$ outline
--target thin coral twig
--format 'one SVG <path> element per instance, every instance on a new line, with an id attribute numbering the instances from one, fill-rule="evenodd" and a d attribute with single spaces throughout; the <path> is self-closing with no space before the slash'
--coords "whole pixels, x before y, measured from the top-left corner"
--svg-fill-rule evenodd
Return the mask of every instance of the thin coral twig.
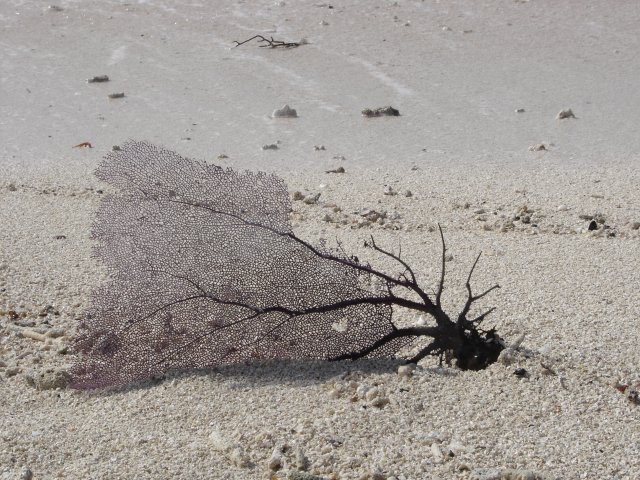
<path id="1" fill-rule="evenodd" d="M 233 42 L 236 44 L 233 48 L 235 48 L 249 42 L 255 39 L 258 39 L 258 43 L 264 43 L 261 45 L 258 47 L 279 48 L 277 47 L 286 48 L 294 48 L 300 46 L 300 43 L 296 42 L 287 42 L 276 40 L 272 37 L 269 39 L 261 35 L 256 35 L 242 42 L 236 41 Z"/>

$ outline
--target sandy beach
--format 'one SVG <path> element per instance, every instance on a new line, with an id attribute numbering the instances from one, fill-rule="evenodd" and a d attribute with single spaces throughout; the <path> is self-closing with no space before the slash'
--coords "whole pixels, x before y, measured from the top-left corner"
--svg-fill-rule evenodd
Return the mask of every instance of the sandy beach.
<path id="1" fill-rule="evenodd" d="M 156 0 L 122 3 L 111 0 L 47 4 L 9 0 L 0 5 L 0 288 L 0 479 L 331 479 L 335 480 L 502 479 L 640 479 L 640 301 L 640 97 L 637 92 L 640 7 L 634 2 L 473 1 L 273 2 Z M 428 292 L 439 285 L 441 247 L 437 224 L 442 226 L 448 249 L 444 309 L 455 317 L 464 303 L 466 275 L 479 252 L 483 254 L 472 281 L 478 292 L 498 283 L 502 287 L 479 302 L 478 309 L 497 308 L 486 321 L 510 346 L 496 363 L 481 371 L 463 371 L 428 357 L 414 369 L 401 368 L 402 358 L 332 362 L 311 359 L 260 361 L 182 372 L 105 391 L 80 391 L 69 387 L 67 373 L 76 360 L 69 349 L 96 287 L 108 280 L 104 267 L 92 254 L 91 226 L 103 197 L 115 190 L 92 175 L 103 156 L 129 139 L 148 141 L 188 157 L 237 170 L 267 171 L 284 178 L 291 197 L 290 221 L 296 236 L 314 244 L 337 246 L 382 270 L 398 274 L 396 263 L 362 246 L 370 237 L 387 250 L 400 251 Z M 393 316 L 400 326 L 430 320 L 400 309 Z M 361 111 L 393 105 L 401 115 L 367 118 Z M 262 49 L 259 39 L 233 46 L 256 35 L 297 45 Z M 274 118 L 273 112 L 286 104 L 297 111 L 296 118 Z M 405 358 L 420 345 L 399 352 Z M 86 81 L 105 74 L 109 81 Z"/>

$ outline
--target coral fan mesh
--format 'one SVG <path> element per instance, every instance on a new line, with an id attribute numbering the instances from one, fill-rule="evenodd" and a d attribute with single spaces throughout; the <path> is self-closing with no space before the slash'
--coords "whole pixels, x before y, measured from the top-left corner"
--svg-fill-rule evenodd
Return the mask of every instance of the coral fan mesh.
<path id="1" fill-rule="evenodd" d="M 200 368 L 254 359 L 289 358 L 315 358 L 328 359 L 368 347 L 392 330 L 390 305 L 366 303 L 348 304 L 350 300 L 384 295 L 366 273 L 354 267 L 357 261 L 297 239 L 289 223 L 290 202 L 284 180 L 272 174 L 233 171 L 186 158 L 144 142 L 131 141 L 106 157 L 96 170 L 97 177 L 115 187 L 116 192 L 106 195 L 98 210 L 92 232 L 95 257 L 105 265 L 111 279 L 95 290 L 73 346 L 80 359 L 71 371 L 77 388 L 99 388 L 128 383 L 176 369 Z M 409 340 L 397 339 L 372 352 L 370 356 L 390 356 Z"/>

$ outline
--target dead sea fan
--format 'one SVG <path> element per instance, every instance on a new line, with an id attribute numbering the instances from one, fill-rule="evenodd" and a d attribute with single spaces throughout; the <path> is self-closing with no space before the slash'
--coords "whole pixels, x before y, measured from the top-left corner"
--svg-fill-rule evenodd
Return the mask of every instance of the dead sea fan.
<path id="1" fill-rule="evenodd" d="M 375 303 L 386 295 L 374 278 L 353 259 L 303 241 L 293 234 L 288 218 L 290 205 L 286 184 L 277 176 L 265 173 L 237 172 L 186 158 L 144 142 L 131 141 L 109 154 L 98 167 L 95 175 L 118 190 L 105 196 L 98 210 L 92 232 L 95 256 L 106 266 L 110 281 L 96 289 L 73 346 L 80 359 L 72 370 L 74 387 L 89 389 L 123 384 L 161 374 L 169 370 L 199 368 L 253 359 L 314 357 L 328 360 L 367 349 L 394 330 L 389 302 Z M 409 341 L 410 337 L 393 338 L 363 356 L 390 356 Z"/>

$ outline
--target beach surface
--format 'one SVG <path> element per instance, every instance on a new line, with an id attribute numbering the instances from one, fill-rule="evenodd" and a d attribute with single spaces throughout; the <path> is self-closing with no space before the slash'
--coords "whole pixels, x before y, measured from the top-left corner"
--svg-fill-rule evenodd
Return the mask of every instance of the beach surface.
<path id="1" fill-rule="evenodd" d="M 444 2 L 394 1 L 312 2 L 65 1 L 54 5 L 8 0 L 0 4 L 0 338 L 0 479 L 92 478 L 331 479 L 640 479 L 640 301 L 640 97 L 637 92 L 640 9 L 635 2 L 522 1 Z M 441 248 L 437 225 L 443 228 L 448 250 L 444 308 L 456 316 L 466 299 L 465 279 L 479 251 L 483 255 L 473 277 L 474 290 L 500 285 L 477 309 L 497 308 L 486 321 L 512 348 L 485 371 L 461 371 L 430 357 L 408 372 L 399 359 L 340 362 L 278 360 L 167 374 L 165 378 L 101 392 L 84 392 L 68 388 L 66 373 L 75 360 L 68 350 L 94 289 L 107 280 L 104 268 L 92 255 L 91 225 L 102 197 L 112 189 L 92 176 L 103 155 L 130 138 L 147 141 L 224 168 L 270 171 L 284 178 L 292 195 L 291 223 L 297 236 L 314 244 L 336 245 L 387 272 L 398 273 L 393 261 L 362 246 L 372 235 L 381 247 L 401 253 L 427 291 L 438 288 Z M 259 39 L 233 46 L 255 35 L 299 45 L 261 49 Z M 392 105 L 401 115 L 368 118 L 360 112 Z M 297 118 L 274 118 L 273 112 L 287 104 L 297 111 Z M 418 315 L 398 310 L 396 320 L 404 325 L 419 322 Z M 109 81 L 86 81 L 107 74 Z"/>

